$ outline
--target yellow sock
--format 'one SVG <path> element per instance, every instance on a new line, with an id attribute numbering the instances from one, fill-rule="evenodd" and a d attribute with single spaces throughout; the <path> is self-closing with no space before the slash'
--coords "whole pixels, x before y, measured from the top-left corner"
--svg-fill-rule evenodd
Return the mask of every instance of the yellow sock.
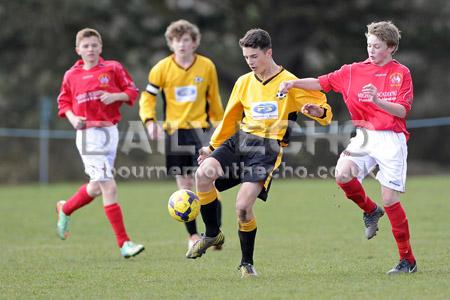
<path id="1" fill-rule="evenodd" d="M 217 199 L 217 192 L 215 188 L 214 188 L 207 192 L 197 192 L 197 196 L 199 197 L 201 205 L 205 205 L 210 203 Z"/>
<path id="2" fill-rule="evenodd" d="M 250 232 L 256 229 L 257 227 L 256 220 L 255 218 L 245 223 L 238 221 L 239 227 L 239 231 L 246 232 Z"/>

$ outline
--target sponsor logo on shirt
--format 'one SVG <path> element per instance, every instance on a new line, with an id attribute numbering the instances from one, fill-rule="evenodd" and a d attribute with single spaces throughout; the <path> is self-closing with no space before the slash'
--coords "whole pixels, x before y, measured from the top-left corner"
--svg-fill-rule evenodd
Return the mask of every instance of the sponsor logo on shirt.
<path id="1" fill-rule="evenodd" d="M 256 120 L 277 119 L 278 119 L 278 105 L 276 101 L 268 101 L 266 102 L 256 102 L 252 103 L 252 118 Z"/>
<path id="2" fill-rule="evenodd" d="M 177 102 L 193 102 L 196 100 L 197 96 L 197 86 L 193 85 L 188 85 L 190 86 L 175 87 L 175 98 Z"/>
<path id="3" fill-rule="evenodd" d="M 99 100 L 100 97 L 103 93 L 103 91 L 97 90 L 99 91 L 94 91 L 78 94 L 75 98 L 79 104 L 86 102 L 95 100 Z"/>
<path id="4" fill-rule="evenodd" d="M 100 87 L 108 87 L 110 80 L 110 78 L 108 74 L 104 73 L 103 73 L 98 76 L 98 79 L 100 83 Z"/>
<path id="5" fill-rule="evenodd" d="M 194 79 L 194 83 L 199 84 L 203 82 L 205 80 L 200 76 L 195 76 Z"/>
<path id="6" fill-rule="evenodd" d="M 394 73 L 389 76 L 389 80 L 391 88 L 392 87 L 400 87 L 402 83 L 402 74 L 397 72 L 398 73 Z"/>
<path id="7" fill-rule="evenodd" d="M 391 91 L 387 91 L 379 92 L 377 94 L 378 99 L 388 101 L 395 101 L 397 97 L 397 91 L 395 90 Z M 363 102 L 368 102 L 369 96 L 366 94 L 360 92 L 359 94 L 358 92 L 358 101 Z"/>

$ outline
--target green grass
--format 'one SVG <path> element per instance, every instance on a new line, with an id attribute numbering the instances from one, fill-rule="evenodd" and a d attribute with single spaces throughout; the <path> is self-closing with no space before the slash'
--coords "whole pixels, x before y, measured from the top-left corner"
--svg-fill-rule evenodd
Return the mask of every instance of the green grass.
<path id="1" fill-rule="evenodd" d="M 169 217 L 166 206 L 168 197 L 175 188 L 174 182 L 142 183 L 119 183 L 119 194 L 128 232 L 133 240 L 145 244 L 146 250 L 138 257 L 128 260 L 121 259 L 111 229 L 104 215 L 100 199 L 72 215 L 70 227 L 71 235 L 65 242 L 56 237 L 54 204 L 56 200 L 69 196 L 78 186 L 73 184 L 40 186 L 0 186 L 0 298 L 81 299 L 295 299 L 448 299 L 450 292 L 450 223 L 449 213 L 450 177 L 411 177 L 408 181 L 408 191 L 402 198 L 410 222 L 413 248 L 418 262 L 419 272 L 410 276 L 389 277 L 384 273 L 399 260 L 387 217 L 381 218 L 379 235 L 369 241 L 365 240 L 363 233 L 362 215 L 355 205 L 346 199 L 332 180 L 306 180 L 274 181 L 268 203 L 258 201 L 255 208 L 258 226 L 255 254 L 255 266 L 261 276 L 247 280 L 240 279 L 236 268 L 240 259 L 240 253 L 234 208 L 236 189 L 223 193 L 223 226 L 226 242 L 222 251 L 208 251 L 201 259 L 189 260 L 184 257 L 187 243 L 184 227 Z M 372 179 L 365 182 L 368 194 L 379 200 L 379 184 Z"/>

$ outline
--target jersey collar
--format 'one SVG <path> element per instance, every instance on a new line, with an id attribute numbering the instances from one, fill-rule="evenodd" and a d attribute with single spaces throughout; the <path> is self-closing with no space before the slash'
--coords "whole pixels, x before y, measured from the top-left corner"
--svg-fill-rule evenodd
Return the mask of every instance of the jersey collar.
<path id="1" fill-rule="evenodd" d="M 275 78 L 276 77 L 285 70 L 284 69 L 281 65 L 280 71 L 268 79 L 263 82 L 256 74 L 257 73 L 254 73 L 254 77 L 260 82 L 264 85 L 265 85 Z"/>

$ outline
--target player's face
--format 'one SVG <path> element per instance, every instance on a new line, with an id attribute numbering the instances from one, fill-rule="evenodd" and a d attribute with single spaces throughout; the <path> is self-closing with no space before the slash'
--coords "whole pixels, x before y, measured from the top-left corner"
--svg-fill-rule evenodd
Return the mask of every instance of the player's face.
<path id="1" fill-rule="evenodd" d="M 80 55 L 84 62 L 91 65 L 95 65 L 98 63 L 99 57 L 102 51 L 102 46 L 98 38 L 94 36 L 90 36 L 82 39 L 76 49 L 77 54 Z"/>
<path id="2" fill-rule="evenodd" d="M 386 43 L 387 42 L 382 41 L 375 36 L 376 35 L 369 34 L 367 37 L 367 46 L 368 56 L 371 62 L 377 65 L 383 66 L 387 63 L 392 60 L 392 53 L 394 49 L 394 47 L 388 47 Z"/>
<path id="3" fill-rule="evenodd" d="M 102 52 L 102 45 L 99 40 L 96 36 L 91 36 L 82 39 L 76 48 L 75 48 L 77 52 L 81 57 L 85 63 L 92 65 L 96 65 L 98 62 L 99 57 Z"/>
<path id="4" fill-rule="evenodd" d="M 192 56 L 198 46 L 196 42 L 194 41 L 189 33 L 184 33 L 186 34 L 182 35 L 179 39 L 175 38 L 173 38 L 170 44 L 170 46 L 172 50 L 177 57 L 188 57 Z"/>
<path id="5" fill-rule="evenodd" d="M 256 74 L 260 74 L 264 73 L 266 69 L 269 64 L 271 56 L 271 49 L 264 51 L 258 48 L 257 49 L 248 47 L 243 47 L 242 49 L 244 58 L 246 61 L 251 70 Z"/>

